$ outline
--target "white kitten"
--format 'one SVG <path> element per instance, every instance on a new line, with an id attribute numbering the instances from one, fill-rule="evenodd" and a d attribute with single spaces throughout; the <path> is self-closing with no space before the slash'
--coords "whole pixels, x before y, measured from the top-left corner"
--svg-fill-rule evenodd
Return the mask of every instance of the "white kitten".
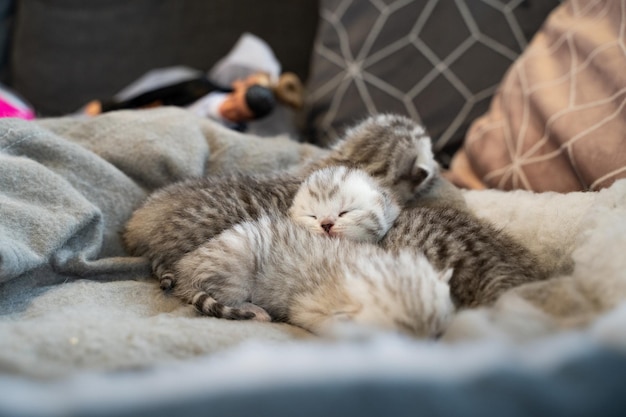
<path id="1" fill-rule="evenodd" d="M 340 166 L 322 169 L 314 172 L 303 183 L 296 194 L 289 215 L 294 221 L 306 227 L 313 233 L 335 237 L 341 237 L 356 241 L 378 242 L 386 233 L 392 225 L 399 213 L 400 209 L 391 194 L 379 185 L 373 178 L 363 171 Z"/>

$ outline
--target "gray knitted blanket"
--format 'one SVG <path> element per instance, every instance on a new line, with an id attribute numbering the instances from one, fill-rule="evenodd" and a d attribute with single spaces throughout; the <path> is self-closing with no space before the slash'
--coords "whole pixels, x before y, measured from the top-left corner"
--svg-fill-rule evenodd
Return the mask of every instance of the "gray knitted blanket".
<path id="1" fill-rule="evenodd" d="M 242 135 L 174 107 L 148 111 L 118 112 L 91 119 L 63 118 L 30 122 L 14 119 L 0 119 L 0 282 L 27 277 L 46 282 L 80 278 L 103 279 L 132 279 L 147 272 L 147 265 L 143 260 L 126 256 L 122 247 L 119 233 L 134 208 L 154 189 L 185 178 L 230 170 L 259 172 L 289 168 L 322 151 L 311 146 L 298 144 L 286 138 L 261 138 Z"/>

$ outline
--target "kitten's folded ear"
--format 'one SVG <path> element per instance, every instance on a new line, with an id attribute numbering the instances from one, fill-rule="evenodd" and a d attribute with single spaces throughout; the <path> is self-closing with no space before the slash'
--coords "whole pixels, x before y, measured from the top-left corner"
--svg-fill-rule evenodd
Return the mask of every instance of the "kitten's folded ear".
<path id="1" fill-rule="evenodd" d="M 433 181 L 439 170 L 439 167 L 433 156 L 430 140 L 428 137 L 422 137 L 413 141 L 411 149 L 397 149 L 394 159 L 395 165 L 390 167 L 389 179 L 397 193 L 399 198 L 405 202 L 411 200 L 428 191 Z"/>

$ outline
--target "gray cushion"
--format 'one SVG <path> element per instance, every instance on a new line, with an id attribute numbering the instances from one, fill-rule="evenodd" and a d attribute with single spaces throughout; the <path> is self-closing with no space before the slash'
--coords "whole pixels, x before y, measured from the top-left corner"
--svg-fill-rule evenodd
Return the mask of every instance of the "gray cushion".
<path id="1" fill-rule="evenodd" d="M 356 120 L 376 112 L 398 112 L 423 122 L 435 141 L 436 154 L 445 164 L 452 152 L 458 148 L 471 121 L 486 111 L 491 98 L 502 77 L 553 8 L 559 4 L 559 0 L 533 0 L 510 2 L 457 1 L 372 1 L 349 2 L 334 0 L 322 0 L 320 25 L 316 40 L 308 86 L 307 121 L 308 137 L 325 146 Z"/>
<path id="2" fill-rule="evenodd" d="M 179 0 L 173 1 L 151 0 L 72 0 L 44 1 L 25 0 L 20 2 L 17 15 L 11 67 L 12 85 L 44 115 L 58 115 L 73 111 L 88 101 L 97 98 L 109 97 L 151 69 L 175 65 L 185 65 L 206 71 L 229 51 L 243 32 L 247 31 L 267 40 L 286 70 L 293 71 L 306 78 L 317 21 L 317 0 L 296 1 L 282 0 L 261 3 L 253 0 Z"/>

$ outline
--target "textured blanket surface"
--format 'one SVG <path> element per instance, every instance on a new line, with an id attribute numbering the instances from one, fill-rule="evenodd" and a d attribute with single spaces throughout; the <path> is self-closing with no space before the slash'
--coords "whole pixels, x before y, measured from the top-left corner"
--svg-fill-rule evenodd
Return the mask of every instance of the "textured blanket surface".
<path id="1" fill-rule="evenodd" d="M 571 0 L 564 1 L 554 10 L 528 46 L 508 70 L 491 102 L 489 111 L 473 122 L 467 134 L 462 152 L 457 155 L 457 161 L 465 159 L 470 163 L 466 166 L 453 164 L 453 171 L 476 179 L 491 188 L 505 189 L 550 190 L 564 192 L 582 190 L 599 190 L 626 176 L 626 141 L 623 133 L 626 128 L 626 77 L 623 69 L 626 64 L 626 0 L 605 0 L 589 1 Z"/>
<path id="2" fill-rule="evenodd" d="M 132 211 L 150 191 L 181 179 L 208 174 L 238 171 L 262 172 L 291 168 L 323 151 L 311 146 L 298 144 L 285 138 L 261 138 L 245 136 L 178 109 L 170 108 L 151 111 L 118 112 L 92 119 L 67 118 L 49 119 L 31 123 L 15 119 L 0 120 L 0 283 L 39 269 L 45 274 L 52 273 L 71 278 L 105 276 L 116 278 L 131 278 L 139 273 L 145 274 L 146 266 L 142 261 L 126 257 L 121 244 L 119 233 Z"/>
<path id="3" fill-rule="evenodd" d="M 250 330 L 253 326 L 244 323 L 238 330 L 225 332 L 223 338 L 212 338 L 211 322 L 197 320 L 191 310 L 172 300 L 164 300 L 149 277 L 149 267 L 145 259 L 126 256 L 119 234 L 132 212 L 152 190 L 188 177 L 231 172 L 264 172 L 294 168 L 324 152 L 319 149 L 283 138 L 261 138 L 240 134 L 179 109 L 166 108 L 150 111 L 118 112 L 91 119 L 75 118 L 46 119 L 36 122 L 6 119 L 0 121 L 0 318 L 0 343 L 5 350 L 0 360 L 0 368 L 43 375 L 58 374 L 82 366 L 102 369 L 155 363 L 160 357 L 185 358 L 233 344 L 256 334 L 263 338 L 283 338 L 304 333 L 298 329 L 271 324 L 266 331 Z M 142 337 L 136 331 L 143 326 L 137 320 L 166 320 Z M 175 332 L 185 327 L 189 325 L 183 337 Z M 138 347 L 126 349 L 132 338 Z M 156 348 L 153 355 L 140 346 Z M 172 342 L 164 351 L 162 341 Z M 77 348 L 68 355 L 70 346 Z"/>
<path id="4" fill-rule="evenodd" d="M 148 407 L 145 415 L 161 415 L 153 409 L 174 400 L 226 401 L 220 410 L 227 412 L 243 394 L 278 386 L 274 401 L 285 405 L 283 392 L 311 389 L 330 400 L 339 398 L 357 401 L 367 391 L 384 403 L 384 399 L 418 386 L 425 405 L 432 384 L 459 395 L 460 385 L 441 385 L 450 381 L 475 387 L 472 382 L 509 368 L 518 389 L 551 386 L 552 381 L 532 378 L 563 378 L 573 386 L 561 385 L 560 395 L 581 393 L 582 386 L 597 384 L 582 396 L 595 404 L 617 398 L 610 388 L 626 374 L 612 374 L 610 369 L 624 369 L 626 310 L 626 179 L 596 193 L 536 194 L 525 191 L 468 191 L 464 195 L 470 209 L 518 238 L 555 271 L 554 279 L 513 289 L 490 308 L 460 312 L 440 342 L 425 342 L 386 334 L 368 342 L 318 340 L 294 326 L 272 323 L 235 322 L 198 316 L 191 307 L 161 293 L 142 259 L 125 256 L 118 233 L 134 208 L 154 189 L 185 177 L 240 170 L 259 172 L 296 167 L 324 151 L 281 138 L 259 138 L 233 132 L 174 108 L 145 111 L 112 113 L 93 119 L 60 118 L 31 122 L 0 120 L 0 387 L 0 415 L 125 415 L 125 407 Z M 375 415 L 374 410 L 358 402 L 359 415 Z M 361 380 L 356 393 L 346 388 Z M 274 402 L 264 402 L 270 416 Z M 483 409 L 504 410 L 494 403 Z M 27 399 L 39 397 L 39 405 Z"/>

